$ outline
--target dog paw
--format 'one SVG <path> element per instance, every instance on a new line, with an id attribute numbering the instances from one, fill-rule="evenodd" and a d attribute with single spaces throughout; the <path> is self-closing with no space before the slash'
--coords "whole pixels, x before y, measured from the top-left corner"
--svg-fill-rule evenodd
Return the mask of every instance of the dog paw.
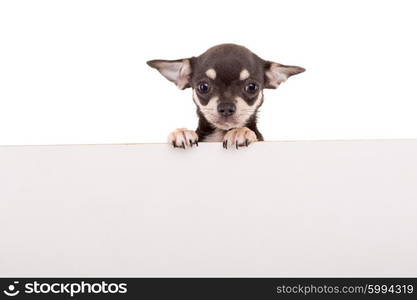
<path id="1" fill-rule="evenodd" d="M 193 147 L 193 145 L 199 146 L 198 145 L 198 135 L 194 132 L 196 131 L 189 130 L 185 128 L 179 128 L 169 134 L 168 139 L 168 143 L 173 145 L 172 146 L 175 148 L 179 147 L 180 148 L 184 148 L 182 149 Z"/>
<path id="2" fill-rule="evenodd" d="M 245 127 L 242 128 L 238 128 L 230 130 L 225 134 L 223 141 L 223 146 L 226 150 L 229 146 L 235 146 L 237 150 L 239 147 L 246 146 L 246 147 L 251 143 L 256 142 L 257 140 L 256 134 L 251 130 Z"/>

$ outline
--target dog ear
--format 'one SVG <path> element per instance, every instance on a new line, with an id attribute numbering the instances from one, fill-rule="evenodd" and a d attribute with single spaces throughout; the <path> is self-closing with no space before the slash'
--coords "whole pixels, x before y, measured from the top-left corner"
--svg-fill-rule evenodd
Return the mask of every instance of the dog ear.
<path id="1" fill-rule="evenodd" d="M 301 73 L 305 71 L 303 67 L 283 65 L 278 63 L 272 62 L 266 62 L 265 67 L 265 88 L 270 88 L 274 89 L 278 87 L 281 83 L 286 81 L 290 76 L 295 75 Z"/>
<path id="2" fill-rule="evenodd" d="M 187 58 L 186 59 L 172 60 L 153 60 L 146 62 L 149 66 L 156 69 L 166 78 L 170 81 L 175 83 L 178 88 L 182 90 L 190 86 L 190 82 L 192 70 L 191 65 L 191 59 Z"/>

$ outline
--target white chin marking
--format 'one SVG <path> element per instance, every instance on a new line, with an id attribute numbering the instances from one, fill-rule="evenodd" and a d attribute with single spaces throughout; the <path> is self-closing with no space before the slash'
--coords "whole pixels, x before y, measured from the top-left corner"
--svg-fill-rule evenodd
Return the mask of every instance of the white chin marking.
<path id="1" fill-rule="evenodd" d="M 215 96 L 210 99 L 207 105 L 202 105 L 200 100 L 195 90 L 193 90 L 193 99 L 196 104 L 199 108 L 201 112 L 207 120 L 209 122 L 217 128 L 223 130 L 230 130 L 228 129 L 243 127 L 256 110 L 261 104 L 262 100 L 262 92 L 260 92 L 258 96 L 253 105 L 249 105 L 240 97 L 235 97 L 236 113 L 226 119 L 222 117 L 218 114 L 217 109 L 218 101 L 219 97 Z"/>
<path id="2" fill-rule="evenodd" d="M 242 80 L 247 80 L 245 79 L 249 78 L 250 74 L 248 70 L 246 69 L 242 69 L 242 71 L 240 73 L 239 79 Z"/>
<path id="3" fill-rule="evenodd" d="M 215 80 L 216 76 L 216 71 L 212 68 L 211 68 L 207 70 L 206 73 L 207 77 L 208 77 L 213 80 Z"/>

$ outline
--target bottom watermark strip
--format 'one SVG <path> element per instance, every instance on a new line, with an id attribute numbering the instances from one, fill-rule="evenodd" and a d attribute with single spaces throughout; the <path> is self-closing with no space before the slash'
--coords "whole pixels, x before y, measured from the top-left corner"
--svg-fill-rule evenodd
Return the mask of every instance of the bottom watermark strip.
<path id="1" fill-rule="evenodd" d="M 84 299 L 88 298 L 125 299 L 134 297 L 146 299 L 203 299 L 207 298 L 216 299 L 268 299 L 287 298 L 287 299 L 312 296 L 313 297 L 321 296 L 334 299 L 339 297 L 347 298 L 351 295 L 354 299 L 361 298 L 401 297 L 417 298 L 417 278 L 0 278 L 0 299 L 12 298 L 16 299 L 27 298 L 41 298 Z"/>

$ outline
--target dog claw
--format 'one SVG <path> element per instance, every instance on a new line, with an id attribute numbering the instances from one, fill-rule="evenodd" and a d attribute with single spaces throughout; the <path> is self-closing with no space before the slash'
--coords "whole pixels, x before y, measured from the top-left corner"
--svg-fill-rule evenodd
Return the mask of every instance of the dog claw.
<path id="1" fill-rule="evenodd" d="M 175 130 L 168 135 L 168 143 L 172 145 L 175 148 L 179 148 L 186 149 L 194 147 L 194 143 L 197 147 L 198 146 L 197 139 L 198 141 L 198 136 L 196 132 L 194 131 L 189 130 L 185 128 L 180 128 Z"/>
<path id="2" fill-rule="evenodd" d="M 254 142 L 258 141 L 257 140 L 255 133 L 249 129 L 245 127 L 241 128 L 238 128 L 230 130 L 225 134 L 223 142 L 223 147 L 227 149 L 227 148 L 229 144 L 231 148 L 242 149 L 243 147 L 247 147 Z"/>

